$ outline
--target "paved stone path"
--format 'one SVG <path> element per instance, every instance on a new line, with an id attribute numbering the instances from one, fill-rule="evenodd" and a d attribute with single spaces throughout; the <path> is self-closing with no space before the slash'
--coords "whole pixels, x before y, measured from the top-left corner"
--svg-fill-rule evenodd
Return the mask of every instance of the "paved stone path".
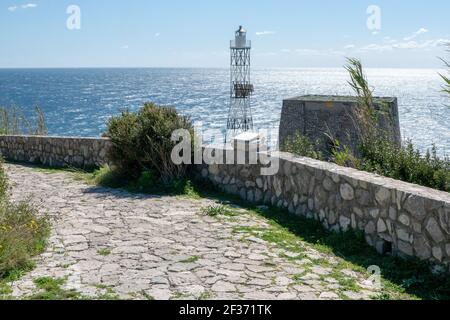
<path id="1" fill-rule="evenodd" d="M 97 297 L 109 291 L 124 299 L 184 299 L 336 299 L 346 297 L 353 299 L 368 298 L 374 294 L 363 275 L 347 270 L 339 270 L 346 276 L 355 279 L 361 288 L 358 292 L 343 291 L 338 282 L 332 275 L 334 270 L 310 264 L 312 259 L 325 258 L 331 263 L 339 259 L 331 255 L 326 256 L 306 246 L 307 259 L 292 261 L 285 256 L 291 254 L 258 238 L 250 237 L 243 241 L 244 234 L 233 232 L 237 226 L 267 226 L 265 218 L 247 214 L 227 219 L 210 217 L 201 212 L 201 208 L 215 204 L 214 200 L 207 199 L 197 200 L 178 197 L 156 197 L 130 194 L 125 191 L 90 186 L 74 179 L 67 173 L 61 172 L 49 174 L 29 167 L 7 164 L 5 167 L 12 185 L 12 199 L 17 200 L 30 199 L 43 211 L 50 215 L 54 227 L 47 251 L 38 258 L 36 268 L 12 285 L 14 297 L 25 297 L 36 290 L 33 280 L 39 277 L 67 278 L 65 289 L 75 289 L 85 296 Z"/>

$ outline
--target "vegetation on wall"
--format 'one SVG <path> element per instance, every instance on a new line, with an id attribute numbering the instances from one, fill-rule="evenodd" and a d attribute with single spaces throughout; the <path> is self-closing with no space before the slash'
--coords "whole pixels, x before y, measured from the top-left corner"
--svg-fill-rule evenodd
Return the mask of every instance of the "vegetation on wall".
<path id="1" fill-rule="evenodd" d="M 40 108 L 36 106 L 34 110 L 34 114 L 31 118 L 27 118 L 24 113 L 20 108 L 14 107 L 0 107 L 0 135 L 47 135 L 48 133 L 46 125 L 44 113 Z"/>
<path id="2" fill-rule="evenodd" d="M 361 149 L 364 157 L 363 165 L 361 169 L 396 179 L 421 185 L 444 191 L 450 192 L 450 159 L 446 158 L 439 158 L 437 155 L 437 149 L 433 146 L 432 151 L 428 150 L 425 155 L 415 148 L 413 144 L 409 141 L 402 147 L 398 147 L 394 145 L 387 140 L 379 139 L 375 139 L 370 143 L 361 145 Z"/>
<path id="3" fill-rule="evenodd" d="M 445 191 L 450 191 L 450 161 L 448 158 L 440 159 L 437 155 L 437 149 L 434 147 L 424 155 L 409 141 L 402 146 L 396 145 L 388 136 L 385 132 L 376 125 L 377 121 L 373 104 L 369 106 L 370 101 L 373 101 L 372 95 L 372 91 L 368 90 L 369 86 L 362 69 L 360 61 L 355 59 L 349 59 L 346 68 L 349 72 L 352 86 L 356 93 L 360 102 L 359 107 L 362 111 L 357 112 L 362 115 L 363 127 L 365 131 L 361 136 L 362 140 L 359 149 L 361 153 L 361 169 L 365 170 L 396 179 L 421 185 Z"/>
<path id="4" fill-rule="evenodd" d="M 403 146 L 398 146 L 378 124 L 378 117 L 380 110 L 375 110 L 372 93 L 360 61 L 352 58 L 345 67 L 350 76 L 349 84 L 354 90 L 358 98 L 358 108 L 355 112 L 356 118 L 354 122 L 361 142 L 358 149 L 359 155 L 354 155 L 348 146 L 343 145 L 337 140 L 333 140 L 330 161 L 346 166 L 379 174 L 388 177 L 444 191 L 450 192 L 450 159 L 446 157 L 440 158 L 437 154 L 437 150 L 435 146 L 424 154 L 414 147 L 411 141 L 407 141 Z M 298 155 L 318 159 L 322 158 L 316 143 L 301 135 L 297 134 L 289 140 L 285 150 Z M 442 75 L 446 83 L 450 84 L 449 79 Z"/>
<path id="5" fill-rule="evenodd" d="M 283 151 L 295 154 L 303 157 L 307 157 L 319 160 L 324 160 L 323 156 L 321 152 L 317 150 L 316 143 L 314 143 L 307 137 L 303 135 L 298 131 L 295 135 L 287 138 L 282 148 Z"/>

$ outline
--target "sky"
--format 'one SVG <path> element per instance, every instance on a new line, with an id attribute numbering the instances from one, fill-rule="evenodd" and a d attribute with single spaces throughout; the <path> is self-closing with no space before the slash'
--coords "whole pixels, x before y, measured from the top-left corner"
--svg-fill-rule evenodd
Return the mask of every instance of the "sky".
<path id="1" fill-rule="evenodd" d="M 400 68 L 439 68 L 443 63 L 437 58 L 450 56 L 446 51 L 446 44 L 450 44 L 450 25 L 449 20 L 450 0 L 370 0 L 348 0 L 344 1 L 328 0 L 189 0 L 70 0 L 0 0 L 0 68 L 53 67 L 227 67 L 229 63 L 229 42 L 240 24 L 248 30 L 248 38 L 253 41 L 252 62 L 254 66 L 263 68 L 282 67 L 298 68 L 311 67 L 342 67 L 346 57 L 359 57 L 367 67 Z"/>

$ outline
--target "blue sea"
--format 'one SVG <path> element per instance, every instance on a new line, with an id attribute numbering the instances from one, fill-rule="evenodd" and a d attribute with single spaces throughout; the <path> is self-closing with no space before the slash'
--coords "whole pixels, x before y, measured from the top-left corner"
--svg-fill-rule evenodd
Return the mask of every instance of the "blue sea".
<path id="1" fill-rule="evenodd" d="M 204 128 L 212 128 L 223 129 L 226 124 L 229 102 L 229 70 L 225 69 L 0 69 L 0 106 L 19 106 L 28 114 L 37 104 L 44 110 L 50 135 L 88 136 L 100 136 L 105 129 L 107 119 L 126 109 L 138 110 L 144 102 L 152 101 L 158 104 L 175 106 L 180 113 L 190 116 L 194 120 L 202 121 Z M 402 137 L 410 139 L 423 151 L 435 143 L 442 154 L 450 154 L 450 98 L 441 92 L 442 80 L 437 74 L 444 70 L 420 69 L 366 69 L 368 78 L 376 96 L 398 96 Z M 336 94 L 340 95 L 353 94 L 347 82 L 348 78 L 346 71 L 341 69 L 252 69 L 252 78 L 255 88 L 255 93 L 252 104 L 255 124 L 257 128 L 278 127 L 283 99 L 306 94 Z"/>

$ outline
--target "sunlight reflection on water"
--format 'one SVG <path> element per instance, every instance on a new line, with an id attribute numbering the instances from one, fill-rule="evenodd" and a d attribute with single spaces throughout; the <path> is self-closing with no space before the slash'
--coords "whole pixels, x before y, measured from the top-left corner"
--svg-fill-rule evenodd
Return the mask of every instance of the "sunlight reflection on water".
<path id="1" fill-rule="evenodd" d="M 229 100 L 229 71 L 225 69 L 30 69 L 12 70 L 2 69 L 0 73 L 0 105 L 16 105 L 30 111 L 35 104 L 41 106 L 46 115 L 50 134 L 61 135 L 99 136 L 104 130 L 107 119 L 125 109 L 136 110 L 145 102 L 152 101 L 159 104 L 176 106 L 179 111 L 195 120 L 203 121 L 204 127 L 223 129 L 226 124 Z M 450 106 L 450 99 L 440 92 L 442 83 L 438 75 L 439 70 L 419 69 L 415 70 L 399 69 L 367 69 L 368 78 L 378 96 L 398 96 L 402 136 L 411 139 L 421 149 L 429 148 L 435 142 L 441 152 L 450 153 Z M 278 126 L 283 98 L 306 94 L 337 94 L 342 95 L 353 94 L 347 83 L 348 77 L 344 69 L 255 69 L 251 75 L 256 89 L 253 101 L 253 113 L 256 127 L 263 128 Z"/>

